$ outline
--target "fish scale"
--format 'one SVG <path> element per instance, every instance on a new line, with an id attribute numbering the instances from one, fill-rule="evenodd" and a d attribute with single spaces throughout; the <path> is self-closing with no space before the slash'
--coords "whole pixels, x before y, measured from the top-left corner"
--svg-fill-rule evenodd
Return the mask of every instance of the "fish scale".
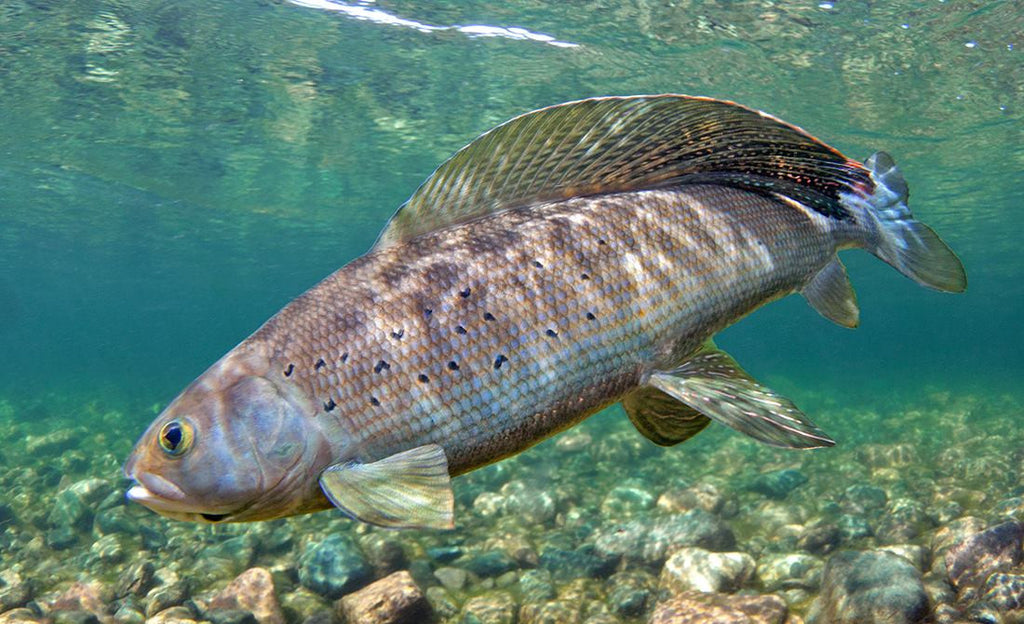
<path id="1" fill-rule="evenodd" d="M 860 311 L 837 250 L 863 247 L 922 285 L 954 293 L 967 287 L 962 264 L 937 235 L 908 211 L 906 183 L 890 156 L 880 152 L 858 164 L 791 124 L 730 102 L 678 95 L 597 98 L 558 105 L 522 115 L 485 133 L 440 166 L 396 213 L 371 250 L 297 298 L 186 388 L 151 424 L 124 467 L 134 482 L 128 497 L 168 516 L 213 522 L 269 519 L 335 506 L 356 519 L 387 527 L 454 527 L 452 477 L 518 452 L 619 400 L 638 431 L 657 445 L 678 445 L 715 420 L 764 443 L 791 448 L 813 448 L 835 444 L 790 401 L 758 383 L 710 341 L 714 334 L 759 306 L 797 291 L 823 316 L 845 327 L 857 326 Z"/>
<path id="2" fill-rule="evenodd" d="M 443 444 L 454 475 L 515 453 L 618 400 L 681 341 L 696 349 L 706 336 L 740 318 L 763 300 L 794 292 L 836 250 L 828 221 L 749 192 L 724 187 L 692 186 L 684 190 L 577 199 L 507 212 L 425 235 L 419 240 L 373 252 L 331 276 L 286 308 L 242 345 L 269 354 L 282 372 L 295 363 L 297 372 L 287 382 L 300 384 L 318 406 L 333 398 L 339 407 L 316 417 L 334 420 L 346 435 L 338 435 L 360 461 L 373 461 L 414 445 Z M 518 231 L 517 238 L 484 245 L 491 232 Z M 406 268 L 397 284 L 386 277 L 396 263 Z M 448 265 L 442 280 L 428 279 L 440 263 Z M 330 363 L 320 371 L 300 363 L 322 359 Z M 492 365 L 498 354 L 509 358 L 498 370 Z M 622 261 L 625 253 L 636 259 L 631 268 Z M 389 363 L 387 370 L 373 370 L 380 360 Z M 458 371 L 446 370 L 449 360 L 458 362 Z M 713 205 L 716 218 L 703 215 Z M 767 289 L 762 276 L 773 277 Z"/>

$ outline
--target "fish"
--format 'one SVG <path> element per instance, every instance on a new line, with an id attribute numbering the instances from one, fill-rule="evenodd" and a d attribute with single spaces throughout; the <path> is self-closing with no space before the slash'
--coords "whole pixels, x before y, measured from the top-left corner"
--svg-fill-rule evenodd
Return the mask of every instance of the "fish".
<path id="1" fill-rule="evenodd" d="M 394 214 L 370 250 L 297 297 L 187 386 L 144 432 L 124 465 L 128 498 L 170 518 L 202 522 L 256 521 L 337 508 L 355 520 L 388 528 L 452 529 L 455 525 L 452 478 L 522 451 L 618 402 L 640 434 L 659 446 L 676 446 L 715 421 L 770 446 L 799 449 L 833 446 L 834 441 L 789 400 L 756 381 L 712 341 L 716 333 L 767 303 L 797 292 L 823 317 L 849 329 L 859 324 L 859 306 L 838 251 L 863 248 L 919 284 L 939 291 L 963 292 L 968 284 L 963 266 L 952 250 L 908 209 L 908 186 L 891 156 L 879 151 L 861 164 L 780 118 L 724 99 L 667 94 L 589 98 L 522 114 L 484 133 L 445 161 Z"/>

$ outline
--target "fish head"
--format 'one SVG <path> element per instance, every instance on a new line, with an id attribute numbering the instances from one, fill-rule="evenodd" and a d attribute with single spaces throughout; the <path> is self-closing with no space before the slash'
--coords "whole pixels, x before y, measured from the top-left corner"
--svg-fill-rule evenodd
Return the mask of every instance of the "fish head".
<path id="1" fill-rule="evenodd" d="M 165 516 L 182 520 L 213 522 L 261 520 L 301 513 L 329 506 L 317 485 L 317 476 L 329 459 L 328 444 L 298 390 L 279 382 L 260 368 L 231 362 L 231 354 L 197 379 L 161 413 L 142 436 L 124 466 L 125 475 L 136 482 L 127 492 L 127 497 Z"/>

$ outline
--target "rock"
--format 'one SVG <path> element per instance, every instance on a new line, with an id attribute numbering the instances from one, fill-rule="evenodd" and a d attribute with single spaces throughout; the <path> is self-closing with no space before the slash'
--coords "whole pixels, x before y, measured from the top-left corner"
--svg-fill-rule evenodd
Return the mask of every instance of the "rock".
<path id="1" fill-rule="evenodd" d="M 215 609 L 202 612 L 203 618 L 213 624 L 257 624 L 257 620 L 253 614 L 249 611 L 241 609 Z"/>
<path id="2" fill-rule="evenodd" d="M 638 617 L 644 613 L 649 605 L 653 602 L 653 591 L 656 586 L 656 580 L 646 572 L 638 570 L 629 570 L 613 574 L 608 581 L 607 602 L 615 614 L 625 617 Z"/>
<path id="3" fill-rule="evenodd" d="M 457 546 L 441 546 L 437 547 L 428 548 L 426 552 L 427 556 L 439 563 L 449 563 L 459 558 L 463 553 L 462 547 Z"/>
<path id="4" fill-rule="evenodd" d="M 581 606 L 563 601 L 557 600 L 541 603 L 528 603 L 521 606 L 518 615 L 518 624 L 578 624 L 581 620 Z"/>
<path id="5" fill-rule="evenodd" d="M 15 570 L 0 570 L 0 613 L 6 612 L 26 606 L 34 598 L 34 583 L 24 579 Z"/>
<path id="6" fill-rule="evenodd" d="M 813 554 L 822 555 L 830 553 L 839 545 L 841 537 L 841 531 L 837 526 L 829 523 L 824 523 L 813 526 L 807 527 L 797 541 L 797 547 Z"/>
<path id="7" fill-rule="evenodd" d="M 524 602 L 533 603 L 538 603 L 547 601 L 553 599 L 556 595 L 555 589 L 552 580 L 552 573 L 545 569 L 541 568 L 540 569 L 528 570 L 521 575 L 518 580 L 520 593 L 523 598 Z"/>
<path id="8" fill-rule="evenodd" d="M 875 486 L 864 484 L 855 484 L 845 489 L 840 500 L 842 508 L 849 513 L 856 514 L 863 514 L 884 509 L 888 501 L 888 497 L 884 489 Z"/>
<path id="9" fill-rule="evenodd" d="M 90 548 L 90 553 L 100 561 L 114 564 L 122 562 L 126 558 L 126 553 L 119 536 L 115 535 L 105 535 L 95 541 Z"/>
<path id="10" fill-rule="evenodd" d="M 898 468 L 906 468 L 918 464 L 917 452 L 912 444 L 893 444 L 889 445 L 879 444 L 866 444 L 859 450 L 858 455 L 862 463 L 873 469 Z"/>
<path id="11" fill-rule="evenodd" d="M 506 499 L 501 495 L 494 492 L 483 492 L 475 498 L 472 505 L 475 513 L 485 518 L 493 517 L 504 513 Z"/>
<path id="12" fill-rule="evenodd" d="M 212 611 L 242 611 L 251 613 L 259 624 L 284 624 L 285 620 L 277 598 L 271 573 L 265 568 L 255 567 L 247 570 L 231 581 L 225 588 L 208 600 L 196 600 L 205 618 Z"/>
<path id="13" fill-rule="evenodd" d="M 878 525 L 875 534 L 879 542 L 885 544 L 897 544 L 910 542 L 919 535 L 932 529 L 936 524 L 933 518 L 927 514 L 921 503 L 912 499 L 900 498 L 892 501 Z"/>
<path id="14" fill-rule="evenodd" d="M 577 453 L 587 448 L 592 443 L 592 437 L 587 433 L 578 428 L 574 428 L 556 438 L 555 447 L 560 451 L 567 453 Z"/>
<path id="15" fill-rule="evenodd" d="M 920 545 L 910 544 L 893 544 L 891 545 L 880 546 L 878 550 L 889 552 L 902 557 L 911 562 L 917 569 L 923 573 L 928 571 L 928 564 L 929 550 Z"/>
<path id="16" fill-rule="evenodd" d="M 505 498 L 504 510 L 505 514 L 514 516 L 535 524 L 546 524 L 554 519 L 556 511 L 555 501 L 551 494 L 546 490 L 528 486 L 523 481 L 513 481 L 506 484 L 500 489 Z"/>
<path id="17" fill-rule="evenodd" d="M 517 605 L 512 595 L 505 591 L 494 591 L 470 599 L 463 606 L 456 621 L 459 624 L 514 624 L 517 612 Z"/>
<path id="18" fill-rule="evenodd" d="M 308 544 L 299 559 L 298 577 L 302 585 L 329 598 L 336 599 L 368 583 L 372 578 L 373 570 L 354 541 L 345 534 L 332 534 L 321 542 Z"/>
<path id="19" fill-rule="evenodd" d="M 701 509 L 713 514 L 719 514 L 724 507 L 725 499 L 713 484 L 701 483 L 694 486 L 678 489 L 672 489 L 665 492 L 658 498 L 657 507 L 669 513 L 682 513 L 695 509 Z"/>
<path id="20" fill-rule="evenodd" d="M 428 587 L 425 593 L 427 601 L 429 602 L 433 612 L 437 617 L 446 620 L 454 617 L 459 611 L 459 605 L 448 590 L 443 587 L 438 586 Z"/>
<path id="21" fill-rule="evenodd" d="M 1009 571 L 1021 563 L 1024 556 L 1022 549 L 1024 542 L 1024 524 L 1012 520 L 996 526 L 964 539 L 955 545 L 946 553 L 945 562 L 950 582 L 956 590 L 961 600 L 970 600 L 979 592 L 989 576 L 995 573 Z"/>
<path id="22" fill-rule="evenodd" d="M 181 606 L 175 606 L 159 612 L 146 619 L 146 624 L 198 624 L 196 617 L 188 608 Z"/>
<path id="23" fill-rule="evenodd" d="M 23 607 L 0 613 L 0 624 L 33 624 L 46 622 L 38 613 L 30 609 Z"/>
<path id="24" fill-rule="evenodd" d="M 765 590 L 771 592 L 798 589 L 816 591 L 820 588 L 824 562 L 818 557 L 802 553 L 765 555 L 758 561 L 757 574 L 761 581 Z"/>
<path id="25" fill-rule="evenodd" d="M 71 610 L 69 611 L 57 611 L 51 614 L 51 619 L 54 624 L 100 624 L 99 618 L 93 613 L 80 610 Z"/>
<path id="26" fill-rule="evenodd" d="M 461 591 L 466 585 L 468 578 L 468 572 L 464 569 L 453 567 L 441 567 L 434 571 L 434 576 L 442 586 L 451 591 Z"/>
<path id="27" fill-rule="evenodd" d="M 832 556 L 826 565 L 822 581 L 821 604 L 822 621 L 832 624 L 866 624 L 875 622 L 889 624 L 911 624 L 925 621 L 930 612 L 929 600 L 921 580 L 921 574 L 910 562 L 899 556 L 884 551 L 844 551 Z"/>
<path id="28" fill-rule="evenodd" d="M 463 563 L 463 567 L 478 576 L 486 578 L 489 577 L 495 577 L 517 568 L 515 561 L 504 551 L 496 550 L 492 550 L 476 554 L 467 558 Z"/>
<path id="29" fill-rule="evenodd" d="M 691 591 L 671 598 L 657 604 L 648 622 L 654 624 L 784 624 L 788 616 L 788 609 L 785 602 L 780 597 L 772 595 L 746 596 L 718 594 L 713 594 Z"/>
<path id="30" fill-rule="evenodd" d="M 1024 621 L 1024 599 L 1024 575 L 995 573 L 987 579 L 978 603 L 972 610 L 978 611 L 983 610 L 994 612 L 999 615 L 994 621 L 1009 622 L 1019 622 Z"/>
<path id="31" fill-rule="evenodd" d="M 654 507 L 656 499 L 650 492 L 636 485 L 625 484 L 615 487 L 608 492 L 600 504 L 601 514 L 606 517 L 617 518 L 631 518 Z"/>
<path id="32" fill-rule="evenodd" d="M 111 535 L 115 534 L 130 535 L 136 535 L 139 531 L 139 523 L 134 517 L 130 515 L 126 508 L 122 506 L 118 506 L 105 509 L 96 514 L 94 522 L 94 530 L 101 535 Z"/>
<path id="33" fill-rule="evenodd" d="M 638 560 L 648 565 L 659 566 L 663 564 L 669 550 L 687 546 L 694 546 L 713 551 L 727 551 L 735 547 L 735 538 L 729 526 L 713 515 L 698 508 L 681 515 L 675 515 L 664 518 L 638 520 L 622 525 L 613 525 L 598 532 L 594 543 L 597 554 L 604 557 L 618 557 L 630 560 Z"/>
<path id="34" fill-rule="evenodd" d="M 74 531 L 87 529 L 91 526 L 92 517 L 89 509 L 85 504 L 78 492 L 70 488 L 66 488 L 58 493 L 53 499 L 53 505 L 47 519 L 50 525 L 55 528 L 70 529 Z"/>
<path id="35" fill-rule="evenodd" d="M 431 618 L 431 607 L 425 596 L 407 571 L 398 571 L 342 598 L 336 605 L 336 609 L 343 617 L 346 624 L 417 624 L 427 621 Z"/>
<path id="36" fill-rule="evenodd" d="M 30 457 L 52 457 L 60 456 L 62 452 L 78 446 L 79 440 L 92 438 L 81 429 L 58 428 L 46 434 L 38 436 L 29 435 L 24 440 L 26 455 Z"/>
<path id="37" fill-rule="evenodd" d="M 144 613 L 136 606 L 132 604 L 122 604 L 115 612 L 113 617 L 116 624 L 144 624 L 146 620 Z"/>
<path id="38" fill-rule="evenodd" d="M 839 531 L 840 539 L 849 541 L 873 536 L 873 531 L 867 519 L 860 515 L 849 513 L 841 515 L 837 520 L 836 525 Z"/>
<path id="39" fill-rule="evenodd" d="M 144 596 L 153 585 L 154 573 L 155 569 L 152 563 L 147 560 L 134 562 L 121 573 L 115 586 L 114 596 L 119 599 L 129 596 Z"/>
<path id="40" fill-rule="evenodd" d="M 147 593 L 145 614 L 147 618 L 151 618 L 172 607 L 180 605 L 188 598 L 189 592 L 188 582 L 177 581 L 164 584 L 156 587 Z"/>
<path id="41" fill-rule="evenodd" d="M 541 554 L 539 560 L 539 566 L 550 573 L 555 580 L 570 580 L 576 578 L 598 578 L 606 576 L 612 573 L 616 566 L 617 558 L 610 556 L 602 556 L 594 545 L 585 544 L 574 550 L 565 550 L 553 547 L 545 549 Z"/>
<path id="42" fill-rule="evenodd" d="M 750 555 L 738 552 L 714 553 L 700 548 L 688 547 L 677 550 L 668 558 L 661 572 L 660 587 L 676 595 L 691 590 L 706 592 L 734 592 L 751 580 L 757 565 Z"/>
<path id="43" fill-rule="evenodd" d="M 75 582 L 62 593 L 44 602 L 45 606 L 45 611 L 50 613 L 66 611 L 71 612 L 83 612 L 97 616 L 106 616 L 108 597 L 104 593 L 103 587 L 98 582 Z"/>
<path id="44" fill-rule="evenodd" d="M 749 485 L 748 489 L 761 493 L 770 498 L 778 500 L 786 498 L 790 492 L 808 481 L 808 477 L 798 470 L 794 469 L 782 469 L 758 474 Z"/>
<path id="45" fill-rule="evenodd" d="M 54 550 L 65 550 L 74 546 L 77 542 L 78 537 L 74 529 L 69 526 L 61 526 L 46 532 L 45 539 L 47 546 Z"/>
<path id="46" fill-rule="evenodd" d="M 359 542 L 362 550 L 373 569 L 375 577 L 383 577 L 400 570 L 405 569 L 408 565 L 408 560 L 400 542 L 384 533 L 378 532 L 372 532 L 363 537 Z"/>

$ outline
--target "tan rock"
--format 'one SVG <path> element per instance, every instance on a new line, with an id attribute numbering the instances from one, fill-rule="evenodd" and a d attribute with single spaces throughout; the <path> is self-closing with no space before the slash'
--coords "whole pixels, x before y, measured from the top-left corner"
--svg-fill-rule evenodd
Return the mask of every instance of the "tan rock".
<path id="1" fill-rule="evenodd" d="M 245 571 L 233 580 L 227 587 L 207 601 L 203 601 L 201 606 L 206 610 L 242 610 L 251 612 L 260 624 L 284 624 L 285 620 L 277 597 L 271 573 L 266 568 L 256 567 Z"/>
<path id="2" fill-rule="evenodd" d="M 394 573 L 342 598 L 335 603 L 336 612 L 348 624 L 419 624 L 431 620 L 431 608 L 423 593 L 412 578 L 408 571 L 403 570 Z"/>

